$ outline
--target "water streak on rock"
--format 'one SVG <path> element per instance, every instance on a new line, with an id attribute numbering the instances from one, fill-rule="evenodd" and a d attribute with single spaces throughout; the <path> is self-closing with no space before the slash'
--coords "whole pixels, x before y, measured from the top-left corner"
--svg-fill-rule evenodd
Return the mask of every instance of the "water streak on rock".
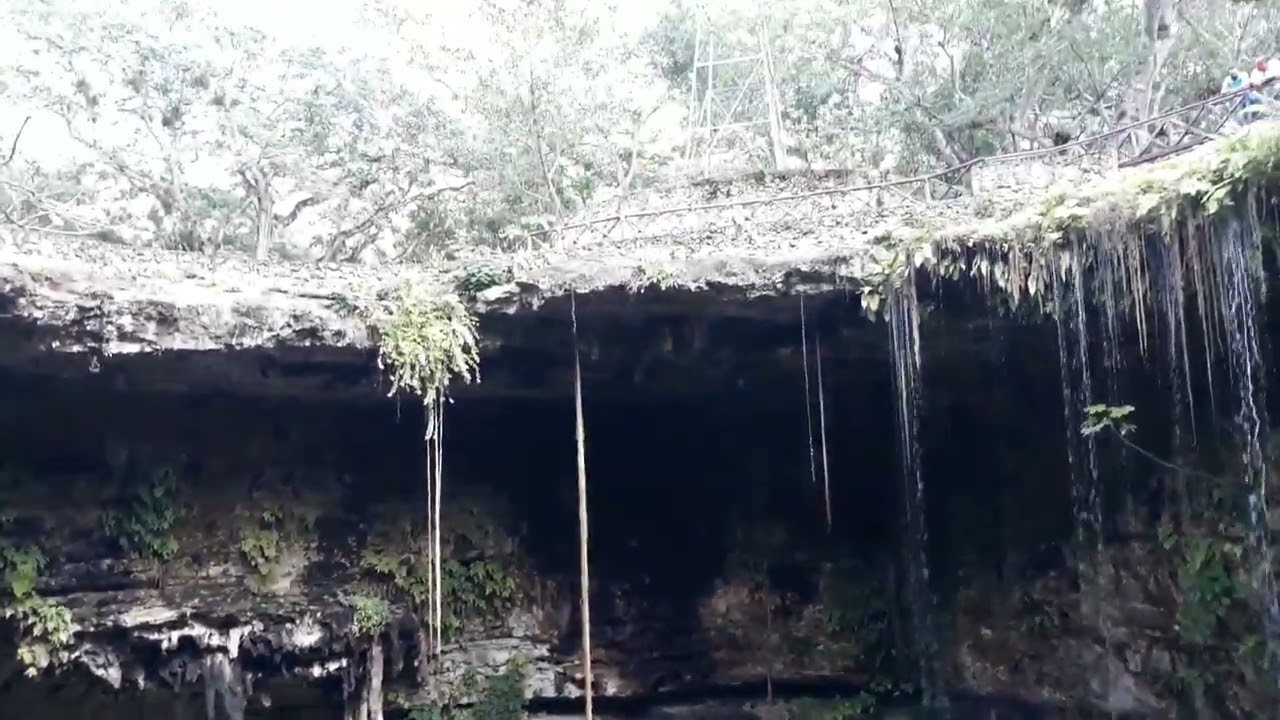
<path id="1" fill-rule="evenodd" d="M 947 703 L 934 620 L 928 556 L 928 540 L 925 517 L 924 488 L 919 440 L 919 421 L 921 402 L 921 362 L 919 332 L 919 310 L 914 286 L 909 276 L 903 287 L 891 294 L 888 300 L 888 320 L 890 327 L 900 456 L 902 465 L 905 520 L 904 551 L 906 555 L 908 603 L 911 615 L 924 705 L 938 717 L 946 717 Z"/>

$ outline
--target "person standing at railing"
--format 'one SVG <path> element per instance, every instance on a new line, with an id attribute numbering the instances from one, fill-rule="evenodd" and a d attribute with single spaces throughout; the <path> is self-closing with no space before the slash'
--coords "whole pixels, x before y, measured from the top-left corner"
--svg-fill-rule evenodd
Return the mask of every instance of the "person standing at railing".
<path id="1" fill-rule="evenodd" d="M 1221 94 L 1228 94 L 1245 88 L 1245 78 L 1243 74 L 1237 70 L 1233 69 L 1229 73 L 1222 85 Z"/>
<path id="2" fill-rule="evenodd" d="M 1274 105 L 1274 101 L 1263 92 L 1263 86 L 1275 78 L 1280 76 L 1280 59 L 1261 57 L 1256 60 L 1255 65 L 1249 76 L 1249 90 L 1244 98 L 1243 123 L 1250 123 L 1256 120 Z"/>
<path id="3" fill-rule="evenodd" d="M 1254 89 L 1258 89 L 1268 81 L 1276 77 L 1280 76 L 1280 59 L 1263 57 L 1256 60 L 1254 69 L 1251 71 L 1249 80 L 1250 84 Z"/>

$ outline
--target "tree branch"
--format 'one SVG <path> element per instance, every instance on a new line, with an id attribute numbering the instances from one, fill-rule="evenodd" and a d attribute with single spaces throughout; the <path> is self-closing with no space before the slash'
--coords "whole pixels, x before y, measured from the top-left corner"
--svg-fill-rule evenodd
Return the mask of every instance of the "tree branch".
<path id="1" fill-rule="evenodd" d="M 22 122 L 11 144 L 9 155 L 3 163 L 0 163 L 0 167 L 5 167 L 12 163 L 21 137 L 32 116 L 26 116 Z"/>

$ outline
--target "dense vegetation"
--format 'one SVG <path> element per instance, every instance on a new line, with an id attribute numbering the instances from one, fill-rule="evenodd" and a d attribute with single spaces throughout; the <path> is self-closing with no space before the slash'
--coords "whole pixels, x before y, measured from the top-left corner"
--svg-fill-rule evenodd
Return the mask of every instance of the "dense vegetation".
<path id="1" fill-rule="evenodd" d="M 317 39 L 287 20 L 275 28 L 219 7 L 176 0 L 12 0 L 0 10 L 0 212 L 8 232 L 36 230 L 203 251 L 242 250 L 258 254 L 343 261 L 427 260 L 465 243 L 501 244 L 564 216 L 705 170 L 687 157 L 695 46 L 715 40 L 716 59 L 768 50 L 770 71 L 759 75 L 753 63 L 717 65 L 714 84 L 727 107 L 741 87 L 747 102 L 721 120 L 749 119 L 775 96 L 781 132 L 759 127 L 726 135 L 712 153 L 717 166 L 744 170 L 777 165 L 866 169 L 866 178 L 911 174 L 1002 151 L 1033 147 L 1101 131 L 1216 92 L 1226 70 L 1277 49 L 1267 45 L 1280 25 L 1280 2 L 1217 0 L 781 0 L 767 4 L 689 0 L 637 3 L 572 0 L 469 0 L 441 5 L 382 0 L 307 5 L 305 12 L 348 16 L 346 38 Z M 263 12 L 285 0 L 262 0 L 249 12 Z"/>

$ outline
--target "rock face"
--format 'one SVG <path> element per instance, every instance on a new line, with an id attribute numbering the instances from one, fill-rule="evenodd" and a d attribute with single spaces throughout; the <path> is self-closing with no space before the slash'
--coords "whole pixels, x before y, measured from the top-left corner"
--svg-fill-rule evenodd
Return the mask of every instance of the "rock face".
<path id="1" fill-rule="evenodd" d="M 201 394 L 121 389 L 88 371 L 76 381 L 7 374 L 0 413 L 7 548 L 39 548 L 48 559 L 36 583 L 41 596 L 69 610 L 72 635 L 65 646 L 27 637 L 42 670 L 32 686 L 10 665 L 6 717 L 38 702 L 87 703 L 105 693 L 199 709 L 207 699 L 230 712 L 340 705 L 359 694 L 377 666 L 388 707 L 422 706 L 431 687 L 455 701 L 477 700 L 517 668 L 521 699 L 566 701 L 580 695 L 571 405 L 565 392 L 503 393 L 462 395 L 446 411 L 445 645 L 430 686 L 419 684 L 423 497 L 422 410 L 407 399 Z M 735 372 L 730 362 L 697 394 L 690 383 L 651 384 L 686 367 L 666 356 L 638 379 L 632 362 L 606 354 L 596 361 L 587 394 L 592 530 L 592 609 L 596 691 L 603 701 L 743 689 L 893 688 L 910 695 L 917 668 L 900 545 L 901 482 L 892 421 L 891 365 L 870 324 L 853 333 L 833 298 L 810 300 L 807 343 L 799 348 L 799 319 L 774 327 L 784 315 L 743 305 L 739 332 L 718 335 L 699 359 L 775 356 L 776 362 Z M 948 683 L 953 691 L 1167 717 L 1195 650 L 1179 633 L 1178 561 L 1150 536 L 1112 543 L 1106 573 L 1075 586 L 1073 560 L 1062 555 L 1072 531 L 1054 348 L 1042 325 L 1000 326 L 981 343 L 958 344 L 972 321 L 927 323 L 922 343 L 931 373 L 923 430 L 925 467 L 947 469 L 930 477 L 929 535 Z M 822 416 L 812 395 L 813 445 L 805 440 L 804 365 L 792 363 L 822 335 Z M 31 700 L 48 678 L 77 676 L 84 697 Z M 1238 683 L 1222 708 L 1259 707 Z M 833 527 L 825 527 L 827 484 Z"/>
<path id="2" fill-rule="evenodd" d="M 590 472 L 592 640 L 598 696 L 637 702 L 676 694 L 869 691 L 877 697 L 917 695 L 921 668 L 938 661 L 948 690 L 1140 716 L 1170 717 L 1179 705 L 1228 717 L 1262 717 L 1271 709 L 1256 585 L 1265 528 L 1241 522 L 1235 509 L 1249 504 L 1237 482 L 1186 485 L 1183 465 L 1152 472 L 1116 443 L 1090 439 L 1087 452 L 1115 480 L 1082 481 L 1079 410 L 1092 391 L 1072 389 L 1073 353 L 1087 369 L 1091 334 L 1071 346 L 1051 320 L 991 312 L 986 287 L 943 281 L 958 274 L 1008 289 L 1067 274 L 1026 270 L 1000 248 L 951 247 L 966 262 L 943 273 L 929 253 L 909 258 L 936 281 L 916 287 L 910 310 L 941 309 L 920 325 L 919 359 L 902 346 L 902 309 L 889 329 L 864 318 L 874 276 L 885 236 L 835 207 L 828 226 L 775 217 L 772 234 L 756 241 L 744 223 L 680 230 L 656 246 L 617 236 L 583 247 L 468 259 L 435 271 L 278 267 L 159 255 L 5 239 L 0 260 L 0 442 L 0 559 L 11 642 L 0 650 L 0 714 L 22 718 L 61 702 L 83 710 L 110 698 L 237 719 L 254 710 L 344 707 L 350 720 L 378 720 L 381 705 L 408 710 L 436 702 L 491 707 L 576 699 L 582 692 L 571 368 L 582 357 Z M 441 577 L 432 580 L 424 563 L 424 414 L 416 400 L 383 397 L 368 311 L 400 279 L 448 293 L 483 275 L 466 293 L 480 320 L 483 383 L 456 391 L 446 413 Z M 1099 315 L 1077 319 L 1106 329 L 1098 359 L 1111 399 L 1151 409 L 1140 425 L 1152 438 L 1179 437 L 1167 390 L 1120 371 L 1149 365 L 1148 337 L 1118 333 L 1116 295 L 1100 294 Z M 894 418 L 910 393 L 893 385 L 908 361 L 924 367 L 918 434 L 905 441 Z M 1197 455 L 1176 458 L 1188 466 L 1214 459 L 1228 478 L 1241 455 L 1232 440 L 1198 436 Z M 1213 401 L 1198 404 L 1197 428 L 1234 427 L 1238 421 Z M 1247 373 L 1234 364 L 1227 386 L 1261 419 Z M 1182 349 L 1215 371 L 1209 332 Z M 434 582 L 443 587 L 440 628 L 423 626 Z M 1243 272 L 1212 278 L 1238 294 L 1214 310 L 1242 305 Z M 1219 236 L 1242 248 L 1251 218 L 1238 216 Z M 917 444 L 928 493 L 903 469 Z M 444 639 L 438 658 L 423 659 L 432 630 Z M 1256 478 L 1262 452 L 1251 446 L 1243 469 Z M 1259 255 L 1247 247 L 1209 268 Z M 815 214 L 821 193 L 793 199 Z M 1203 395 L 1202 379 L 1171 385 Z M 1231 328 L 1261 333 L 1253 317 Z M 662 253 L 682 274 L 670 283 Z M 1136 254 L 1149 237 L 1116 247 Z M 1041 231 L 1040 215 L 1018 225 Z"/>

